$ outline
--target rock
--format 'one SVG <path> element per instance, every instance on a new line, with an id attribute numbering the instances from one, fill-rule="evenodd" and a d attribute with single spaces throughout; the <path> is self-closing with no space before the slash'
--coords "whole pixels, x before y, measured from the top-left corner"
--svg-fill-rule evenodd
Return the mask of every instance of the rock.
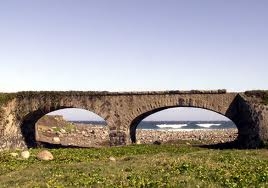
<path id="1" fill-rule="evenodd" d="M 13 157 L 17 157 L 18 155 L 19 154 L 14 152 L 9 154 Z"/>
<path id="2" fill-rule="evenodd" d="M 63 134 L 67 133 L 66 132 L 66 130 L 62 128 L 61 130 L 60 128 L 60 132 Z"/>
<path id="3" fill-rule="evenodd" d="M 37 158 L 40 160 L 46 160 L 44 161 L 53 160 L 54 159 L 53 155 L 47 150 L 44 150 L 42 151 L 37 154 Z"/>
<path id="4" fill-rule="evenodd" d="M 24 159 L 28 159 L 30 156 L 30 152 L 28 151 L 22 151 L 21 153 L 21 157 Z"/>
<path id="5" fill-rule="evenodd" d="M 58 137 L 63 137 L 63 133 L 59 132 L 56 133 Z"/>
<path id="6" fill-rule="evenodd" d="M 113 162 L 116 162 L 116 159 L 113 157 L 109 157 L 109 160 Z"/>
<path id="7" fill-rule="evenodd" d="M 137 142 L 136 140 L 136 144 L 140 145 L 141 143 L 139 139 Z"/>
<path id="8" fill-rule="evenodd" d="M 157 145 L 161 145 L 161 142 L 159 141 L 154 141 L 153 144 Z"/>
<path id="9" fill-rule="evenodd" d="M 58 137 L 53 137 L 53 141 L 57 143 L 61 142 L 60 141 L 60 138 Z"/>

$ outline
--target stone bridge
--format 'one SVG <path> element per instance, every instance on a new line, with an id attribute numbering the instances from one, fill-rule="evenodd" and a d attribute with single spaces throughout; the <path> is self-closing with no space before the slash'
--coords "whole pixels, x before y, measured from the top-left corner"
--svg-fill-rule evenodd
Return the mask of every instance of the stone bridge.
<path id="1" fill-rule="evenodd" d="M 56 92 L 30 92 L 8 93 L 0 93 L 0 149 L 33 147 L 37 145 L 35 138 L 35 124 L 41 117 L 50 112 L 61 109 L 70 108 L 76 108 L 85 109 L 95 113 L 105 120 L 109 129 L 110 141 L 111 146 L 132 144 L 136 142 L 136 127 L 143 119 L 152 114 L 162 110 L 174 107 L 195 107 L 210 110 L 216 112 L 225 116 L 234 122 L 238 129 L 238 141 L 242 147 L 251 148 L 259 147 L 268 140 L 268 106 L 262 102 L 262 99 L 256 95 L 250 95 L 246 93 L 228 93 L 224 90 L 206 91 L 193 90 L 191 91 L 172 91 L 150 92 L 84 92 L 78 91 Z"/>

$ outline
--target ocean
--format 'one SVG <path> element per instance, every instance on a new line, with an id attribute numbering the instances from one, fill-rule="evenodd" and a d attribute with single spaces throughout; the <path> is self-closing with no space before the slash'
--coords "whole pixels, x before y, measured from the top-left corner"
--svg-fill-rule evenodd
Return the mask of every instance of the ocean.
<path id="1" fill-rule="evenodd" d="M 137 129 L 152 130 L 165 130 L 178 131 L 197 130 L 201 130 L 222 129 L 237 128 L 235 124 L 231 121 L 143 121 L 138 125 Z M 105 126 L 107 122 L 103 121 L 72 121 L 70 122 L 81 124 L 90 124 L 94 125 Z"/>

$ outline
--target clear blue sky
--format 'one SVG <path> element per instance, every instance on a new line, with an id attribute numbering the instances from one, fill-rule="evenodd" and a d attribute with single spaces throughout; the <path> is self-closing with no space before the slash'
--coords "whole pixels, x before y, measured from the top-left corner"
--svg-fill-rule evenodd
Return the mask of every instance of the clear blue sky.
<path id="1" fill-rule="evenodd" d="M 144 90 L 171 90 L 212 89 L 225 88 L 229 91 L 240 91 L 252 89 L 267 89 L 268 73 L 268 1 L 264 0 L 144 0 L 75 0 L 9 0 L 0 2 L 0 91 L 5 92 L 28 90 L 98 90 L 121 91 Z"/>

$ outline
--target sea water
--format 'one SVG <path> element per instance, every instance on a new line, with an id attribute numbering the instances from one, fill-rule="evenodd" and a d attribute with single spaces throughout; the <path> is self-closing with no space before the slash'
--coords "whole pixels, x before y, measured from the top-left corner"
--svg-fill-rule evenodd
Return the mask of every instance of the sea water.
<path id="1" fill-rule="evenodd" d="M 182 131 L 201 130 L 216 129 L 220 129 L 237 128 L 235 124 L 231 121 L 142 121 L 137 127 L 137 129 L 152 130 L 159 130 Z M 75 123 L 96 125 L 103 126 L 107 125 L 105 121 L 73 121 Z"/>

